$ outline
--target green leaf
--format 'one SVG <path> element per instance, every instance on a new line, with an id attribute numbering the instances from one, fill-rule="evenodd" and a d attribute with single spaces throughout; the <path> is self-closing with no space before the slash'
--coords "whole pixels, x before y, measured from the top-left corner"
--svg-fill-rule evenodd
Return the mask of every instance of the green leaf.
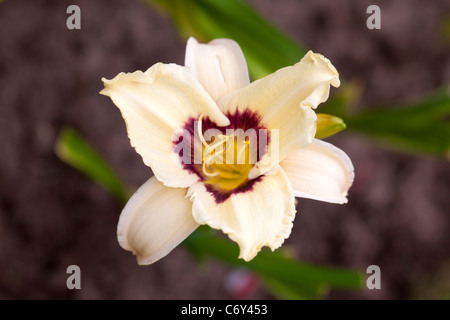
<path id="1" fill-rule="evenodd" d="M 317 286 L 314 291 L 308 291 L 303 287 L 298 288 L 296 285 L 290 282 L 280 282 L 279 280 L 266 276 L 261 276 L 262 280 L 265 287 L 275 296 L 280 299 L 287 300 L 315 300 L 319 299 L 324 296 L 327 291 L 325 287 L 321 288 L 320 286 Z"/>
<path id="2" fill-rule="evenodd" d="M 62 129 L 55 145 L 55 151 L 57 155 L 61 160 L 74 167 L 105 188 L 118 198 L 120 201 L 125 202 L 129 199 L 130 195 L 113 170 L 93 148 L 77 133 L 71 128 L 66 127 Z"/>
<path id="3" fill-rule="evenodd" d="M 254 259 L 249 262 L 237 258 L 239 253 L 237 245 L 228 240 L 222 238 L 203 228 L 198 230 L 187 239 L 185 240 L 184 245 L 198 258 L 204 258 L 210 256 L 223 261 L 233 266 L 246 268 L 260 275 L 264 281 L 277 293 L 283 297 L 311 299 L 316 299 L 320 298 L 327 288 L 332 288 L 353 289 L 360 288 L 362 284 L 362 277 L 360 273 L 353 271 L 336 268 L 328 268 L 310 265 L 299 262 L 285 255 L 279 250 L 275 252 L 270 252 L 266 250 L 262 250 Z"/>
<path id="4" fill-rule="evenodd" d="M 193 36 L 204 42 L 217 38 L 229 38 L 234 40 L 241 46 L 247 61 L 251 77 L 257 80 L 283 67 L 291 65 L 299 61 L 307 51 L 259 15 L 249 4 L 242 0 L 174 0 L 170 1 L 156 0 L 146 0 L 147 2 L 156 4 L 170 14 L 182 37 Z"/>
<path id="5" fill-rule="evenodd" d="M 439 156 L 444 156 L 449 157 L 450 153 L 450 99 L 448 91 L 446 88 L 437 91 L 429 97 L 418 103 L 397 107 L 387 107 L 373 108 L 368 111 L 352 116 L 345 117 L 349 130 L 358 131 L 368 135 L 385 144 L 406 151 L 424 153 L 428 153 Z"/>

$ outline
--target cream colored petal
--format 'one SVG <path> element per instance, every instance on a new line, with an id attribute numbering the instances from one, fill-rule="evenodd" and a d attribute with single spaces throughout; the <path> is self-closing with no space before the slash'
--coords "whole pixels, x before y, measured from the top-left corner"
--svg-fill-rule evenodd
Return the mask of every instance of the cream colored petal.
<path id="1" fill-rule="evenodd" d="M 321 55 L 309 51 L 301 61 L 293 66 L 284 68 L 237 91 L 219 100 L 219 106 L 224 113 L 237 109 L 242 110 L 248 108 L 256 112 L 260 115 L 262 123 L 270 130 L 279 130 L 278 160 L 282 160 L 292 151 L 310 144 L 314 138 L 317 118 L 313 109 L 328 98 L 331 84 L 337 88 L 340 84 L 338 73 L 330 61 Z M 250 174 L 250 178 L 257 176 L 277 164 L 275 157 L 268 167 L 264 168 L 255 167 Z"/>
<path id="2" fill-rule="evenodd" d="M 207 191 L 203 183 L 199 183 L 189 187 L 187 195 L 193 203 L 193 217 L 200 224 L 206 224 L 216 229 L 220 229 L 240 246 L 240 257 L 246 261 L 252 260 L 264 245 L 274 250 L 281 246 L 284 241 L 290 234 L 296 210 L 294 204 L 295 198 L 289 181 L 281 168 L 277 173 L 269 176 L 263 176 L 260 181 L 256 182 L 249 191 L 231 195 L 228 199 L 221 203 L 217 204 L 212 194 Z"/>
<path id="3" fill-rule="evenodd" d="M 232 92 L 249 84 L 249 76 L 245 58 L 239 46 L 235 41 L 228 39 L 216 39 L 206 44 L 199 44 L 196 39 L 190 37 L 187 43 L 185 61 L 185 66 L 190 67 L 197 77 L 199 81 L 210 95 L 216 101 L 227 94 Z"/>
<path id="4" fill-rule="evenodd" d="M 354 178 L 354 169 L 350 158 L 341 150 L 329 143 L 315 139 L 313 143 L 306 147 L 296 150 L 279 164 L 286 173 L 292 185 L 295 196 L 342 204 L 347 202 L 347 193 L 353 182 Z"/>
<path id="5" fill-rule="evenodd" d="M 211 118 L 220 125 L 226 125 L 230 122 L 221 112 L 215 103 L 188 69 L 174 64 L 167 64 L 157 63 L 145 72 L 137 71 L 133 73 L 121 73 L 112 80 L 102 79 L 105 86 L 101 93 L 110 97 L 120 110 L 126 123 L 131 144 L 142 157 L 145 164 L 151 167 L 156 177 L 166 185 L 172 187 L 187 187 L 198 181 L 198 176 L 183 169 L 180 158 L 174 156 L 174 143 L 172 139 L 190 117 L 198 118 L 202 114 Z"/>
<path id="6" fill-rule="evenodd" d="M 166 255 L 177 246 L 199 226 L 192 217 L 192 205 L 190 201 L 185 198 L 186 189 L 180 188 L 170 188 L 165 186 L 154 177 L 152 177 L 140 187 L 130 199 L 123 210 L 119 220 L 117 232 L 119 244 L 125 249 L 133 252 L 137 257 L 138 263 L 142 265 L 150 264 L 160 259 Z"/>

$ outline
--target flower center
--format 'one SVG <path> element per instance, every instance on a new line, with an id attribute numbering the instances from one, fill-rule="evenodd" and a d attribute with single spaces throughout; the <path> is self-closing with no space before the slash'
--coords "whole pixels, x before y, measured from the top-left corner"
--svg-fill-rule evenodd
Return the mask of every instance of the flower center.
<path id="1" fill-rule="evenodd" d="M 190 118 L 184 125 L 181 130 L 174 138 L 174 152 L 183 165 L 184 169 L 196 174 L 209 192 L 213 195 L 217 203 L 221 203 L 233 194 L 245 192 L 252 189 L 253 185 L 262 179 L 261 177 L 248 181 L 249 172 L 267 151 L 267 146 L 270 141 L 270 134 L 267 129 L 262 123 L 260 115 L 249 109 L 240 110 L 236 111 L 224 113 L 230 121 L 230 125 L 223 127 L 219 127 L 208 117 L 201 115 L 197 118 Z"/>
<path id="2" fill-rule="evenodd" d="M 251 160 L 250 153 L 250 146 L 251 140 L 247 137 L 240 137 L 234 133 L 228 135 L 224 134 L 219 134 L 214 137 L 213 141 L 209 143 L 205 140 L 202 129 L 202 121 L 203 115 L 198 118 L 198 135 L 202 143 L 202 172 L 205 176 L 203 182 L 206 184 L 213 185 L 224 191 L 231 191 L 237 188 L 246 182 L 249 173 L 254 164 Z"/>

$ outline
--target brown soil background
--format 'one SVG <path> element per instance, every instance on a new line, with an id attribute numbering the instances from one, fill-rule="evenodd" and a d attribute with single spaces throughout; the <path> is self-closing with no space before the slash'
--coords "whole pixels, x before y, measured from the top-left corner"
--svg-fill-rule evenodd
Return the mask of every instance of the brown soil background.
<path id="1" fill-rule="evenodd" d="M 121 249 L 116 240 L 116 226 L 122 206 L 111 195 L 59 160 L 54 153 L 55 140 L 63 125 L 72 125 L 108 160 L 131 189 L 137 188 L 152 174 L 130 146 L 120 113 L 110 100 L 98 94 L 102 87 L 101 77 L 111 78 L 121 71 L 145 70 L 157 61 L 183 63 L 185 42 L 177 34 L 168 18 L 138 1 L 114 0 L 82 1 L 42 1 L 8 0 L 0 4 L 0 196 L 0 299 L 207 299 L 234 298 L 223 285 L 231 269 L 218 261 L 208 261 L 200 268 L 181 246 L 153 266 L 139 267 L 131 254 Z M 382 290 L 332 291 L 326 298 L 383 299 L 438 298 L 450 291 L 449 212 L 450 170 L 448 161 L 431 157 L 408 155 L 385 149 L 362 136 L 347 131 L 330 140 L 349 154 L 356 168 L 356 181 L 350 192 L 349 204 L 342 206 L 301 199 L 292 234 L 284 246 L 304 262 L 353 268 L 364 272 L 370 264 L 380 265 L 382 273 Z M 413 101 L 430 90 L 449 82 L 450 76 L 449 42 L 442 36 L 442 21 L 449 16 L 449 1 L 336 1 L 252 0 L 261 13 L 301 43 L 331 59 L 344 78 L 358 80 L 365 84 L 362 102 L 355 108 L 397 100 Z M 381 6 L 382 29 L 371 31 L 366 28 L 366 9 L 371 3 Z M 82 30 L 66 29 L 66 9 L 69 4 L 79 4 L 82 15 Z M 80 265 L 82 290 L 66 289 L 66 267 L 72 264 Z M 264 289 L 260 288 L 247 298 L 272 298 Z"/>

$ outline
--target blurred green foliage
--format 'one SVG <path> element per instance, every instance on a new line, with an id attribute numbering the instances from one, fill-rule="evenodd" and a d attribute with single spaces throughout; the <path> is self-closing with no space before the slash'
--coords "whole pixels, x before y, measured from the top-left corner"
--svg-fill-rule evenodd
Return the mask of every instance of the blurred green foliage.
<path id="1" fill-rule="evenodd" d="M 261 78 L 283 67 L 293 64 L 306 54 L 307 50 L 294 43 L 291 39 L 263 18 L 247 3 L 241 0 L 173 0 L 169 1 L 159 0 L 146 0 L 146 2 L 154 4 L 170 13 L 173 21 L 180 33 L 184 37 L 195 36 L 197 40 L 206 42 L 216 38 L 231 38 L 239 44 L 245 55 L 251 78 L 256 79 Z"/>
<path id="2" fill-rule="evenodd" d="M 249 262 L 239 259 L 237 259 L 239 252 L 238 246 L 234 243 L 217 235 L 215 231 L 209 228 L 202 226 L 184 242 L 186 246 L 197 259 L 201 260 L 208 257 L 213 257 L 233 266 L 245 268 L 254 272 L 259 275 L 268 288 L 279 297 L 287 299 L 320 299 L 330 288 L 351 289 L 361 288 L 362 282 L 362 277 L 360 273 L 353 271 L 336 268 L 328 268 L 301 263 L 286 255 L 281 248 L 275 252 L 271 252 L 267 250 L 262 250 L 254 259 Z"/>
<path id="3" fill-rule="evenodd" d="M 55 145 L 55 152 L 60 159 L 77 169 L 86 175 L 87 177 L 96 182 L 113 194 L 118 200 L 124 203 L 128 201 L 130 194 L 119 179 L 114 171 L 100 155 L 72 128 L 66 127 L 61 130 L 61 131 Z"/>
<path id="4" fill-rule="evenodd" d="M 355 115 L 350 114 L 342 115 L 345 119 L 349 129 L 361 132 L 396 150 L 410 151 L 418 153 L 426 153 L 438 156 L 443 156 L 450 157 L 450 102 L 449 93 L 447 88 L 443 88 L 432 93 L 425 99 L 416 103 L 403 105 L 375 107 Z"/>

